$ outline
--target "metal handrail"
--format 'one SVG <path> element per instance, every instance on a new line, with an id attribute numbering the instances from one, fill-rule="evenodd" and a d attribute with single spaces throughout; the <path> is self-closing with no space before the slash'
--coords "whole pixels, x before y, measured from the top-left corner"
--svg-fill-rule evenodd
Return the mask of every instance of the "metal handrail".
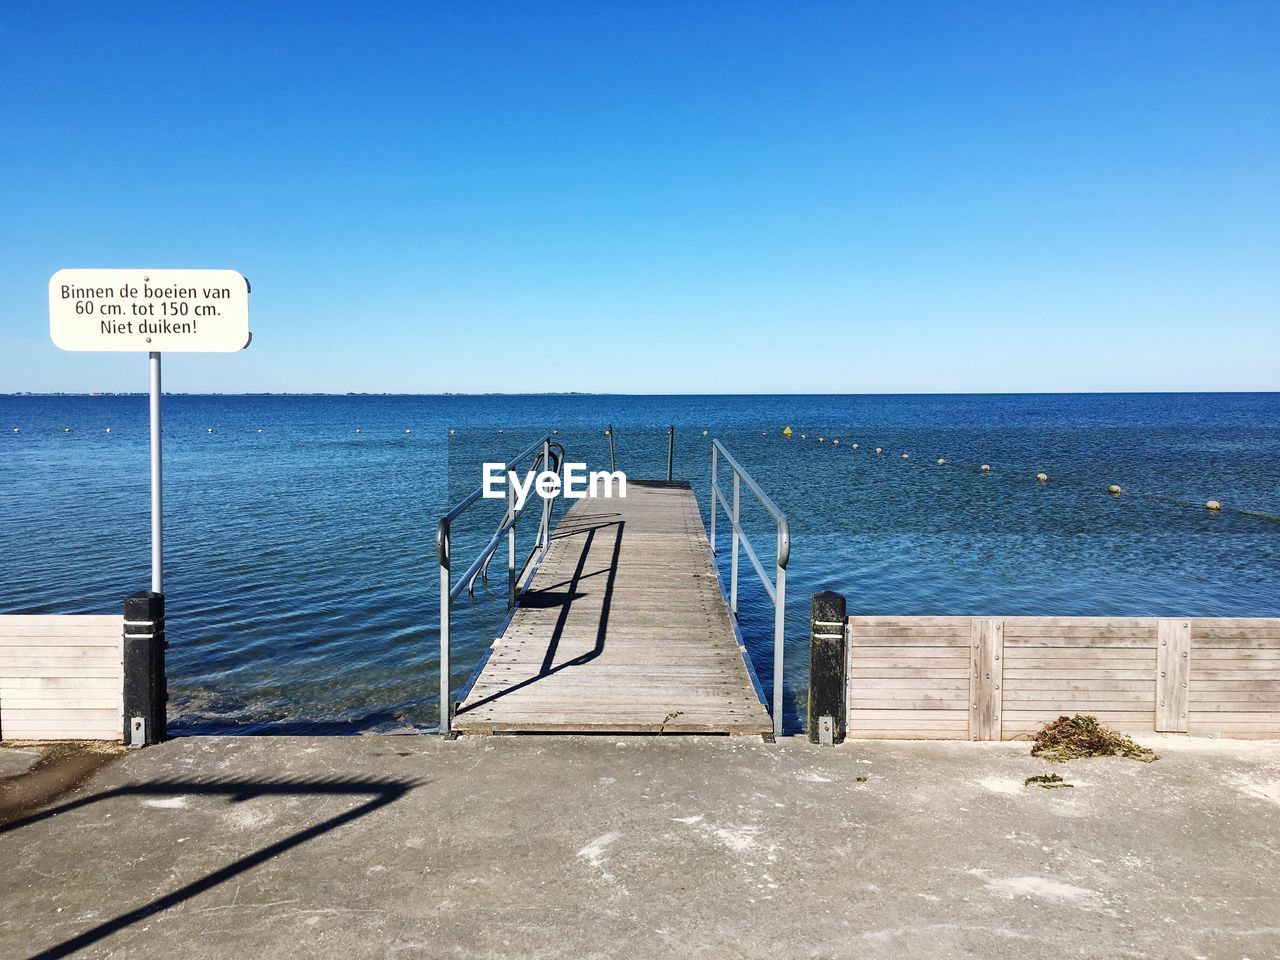
<path id="1" fill-rule="evenodd" d="M 728 452 L 718 439 L 712 439 L 711 470 L 710 542 L 713 555 L 717 555 L 716 538 L 717 503 L 724 507 L 732 525 L 732 544 L 729 606 L 736 620 L 738 613 L 738 564 L 739 545 L 744 549 L 775 608 L 774 627 L 773 722 L 775 738 L 782 735 L 782 721 L 786 572 L 790 554 L 789 524 L 785 515 L 755 481 Z M 742 481 L 777 524 L 777 543 L 774 580 L 770 579 L 740 524 L 740 488 Z M 718 484 L 718 461 L 722 456 L 733 472 L 732 510 Z"/>
<path id="2" fill-rule="evenodd" d="M 440 733 L 450 737 L 454 707 L 450 680 L 451 620 L 452 603 L 465 591 L 472 593 L 477 575 L 487 577 L 488 564 L 506 535 L 508 550 L 508 609 L 514 608 L 519 590 L 531 575 L 537 557 L 539 562 L 550 544 L 550 524 L 553 498 L 541 498 L 543 506 L 537 539 L 520 572 L 516 572 L 516 525 L 531 501 L 516 509 L 514 487 L 508 483 L 507 508 L 503 518 L 492 536 L 454 585 L 451 576 L 451 530 L 453 522 L 483 496 L 484 488 L 482 484 L 445 514 L 437 524 L 436 549 L 440 572 Z M 532 468 L 554 464 L 554 472 L 560 476 L 563 490 L 564 448 L 548 434 L 503 464 L 508 470 L 533 455 Z"/>
<path id="3" fill-rule="evenodd" d="M 673 482 L 674 458 L 674 425 L 669 425 L 667 431 L 668 446 L 667 452 L 666 481 Z M 604 433 L 608 437 L 609 443 L 610 471 L 616 471 L 615 447 L 614 442 L 616 434 L 612 424 L 608 424 Z"/>

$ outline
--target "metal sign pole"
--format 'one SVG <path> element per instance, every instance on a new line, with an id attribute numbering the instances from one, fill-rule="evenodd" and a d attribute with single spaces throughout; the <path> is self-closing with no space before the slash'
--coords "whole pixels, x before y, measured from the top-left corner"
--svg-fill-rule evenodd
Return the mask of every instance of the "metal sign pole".
<path id="1" fill-rule="evenodd" d="M 151 483 L 151 590 L 158 594 L 163 594 L 163 512 L 161 422 L 161 352 L 151 351 L 149 355 L 150 379 L 150 459 Z"/>

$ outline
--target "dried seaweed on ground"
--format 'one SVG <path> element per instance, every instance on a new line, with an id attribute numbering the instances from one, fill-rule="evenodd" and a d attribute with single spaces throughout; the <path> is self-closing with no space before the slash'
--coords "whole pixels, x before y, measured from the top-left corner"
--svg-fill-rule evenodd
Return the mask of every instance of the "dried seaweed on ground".
<path id="1" fill-rule="evenodd" d="M 1072 717 L 1062 716 L 1044 726 L 1036 735 L 1031 752 L 1033 756 L 1050 761 L 1063 761 L 1085 757 L 1120 756 L 1149 763 L 1159 758 L 1151 749 L 1137 744 L 1129 737 L 1111 730 L 1100 723 L 1095 716 L 1077 714 Z"/>
<path id="2" fill-rule="evenodd" d="M 1024 787 L 1035 785 L 1042 787 L 1043 789 L 1070 788 L 1074 787 L 1074 785 L 1065 781 L 1059 774 L 1053 774 L 1041 775 L 1028 777 L 1024 781 Z"/>

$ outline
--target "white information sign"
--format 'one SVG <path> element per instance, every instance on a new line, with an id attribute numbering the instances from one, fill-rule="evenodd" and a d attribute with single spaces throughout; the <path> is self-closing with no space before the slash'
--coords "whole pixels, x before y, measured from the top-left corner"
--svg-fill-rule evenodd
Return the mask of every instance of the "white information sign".
<path id="1" fill-rule="evenodd" d="M 249 344 L 248 303 L 249 288 L 244 276 L 233 270 L 61 269 L 49 280 L 50 330 L 54 345 L 69 351 L 156 352 L 235 352 Z"/>

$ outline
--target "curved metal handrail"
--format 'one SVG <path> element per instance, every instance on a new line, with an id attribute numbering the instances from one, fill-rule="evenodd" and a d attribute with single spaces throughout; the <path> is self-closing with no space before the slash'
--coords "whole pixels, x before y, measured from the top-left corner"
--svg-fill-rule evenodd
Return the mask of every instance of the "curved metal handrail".
<path id="1" fill-rule="evenodd" d="M 466 590 L 472 596 L 476 575 L 483 575 L 486 582 L 489 563 L 506 536 L 508 547 L 508 608 L 514 607 L 519 587 L 531 573 L 536 558 L 541 559 L 550 543 L 550 525 L 553 499 L 544 499 L 539 531 L 533 547 L 520 572 L 516 573 L 516 525 L 531 501 L 516 509 L 513 488 L 508 484 L 507 510 L 496 530 L 456 583 L 452 582 L 451 534 L 453 522 L 484 496 L 483 482 L 437 521 L 436 550 L 440 573 L 440 733 L 451 737 L 453 705 L 450 676 L 451 632 L 451 611 L 453 602 Z M 552 464 L 563 485 L 565 457 L 563 445 L 546 435 L 504 463 L 508 470 L 533 455 L 532 468 Z"/>
<path id="2" fill-rule="evenodd" d="M 549 470 L 559 475 L 563 461 L 563 448 L 558 442 L 549 444 L 549 450 L 546 455 L 550 464 Z M 496 551 L 490 551 L 479 571 L 478 575 L 483 582 L 488 583 L 488 570 Z M 534 546 L 525 562 L 520 575 L 517 580 L 521 579 L 533 557 L 538 551 L 540 542 L 536 540 Z M 536 473 L 544 462 L 544 454 L 540 453 L 529 469 Z M 466 582 L 468 595 L 474 598 L 474 590 L 476 575 L 472 575 Z M 505 528 L 505 519 L 495 532 L 494 537 L 500 537 Z"/>

